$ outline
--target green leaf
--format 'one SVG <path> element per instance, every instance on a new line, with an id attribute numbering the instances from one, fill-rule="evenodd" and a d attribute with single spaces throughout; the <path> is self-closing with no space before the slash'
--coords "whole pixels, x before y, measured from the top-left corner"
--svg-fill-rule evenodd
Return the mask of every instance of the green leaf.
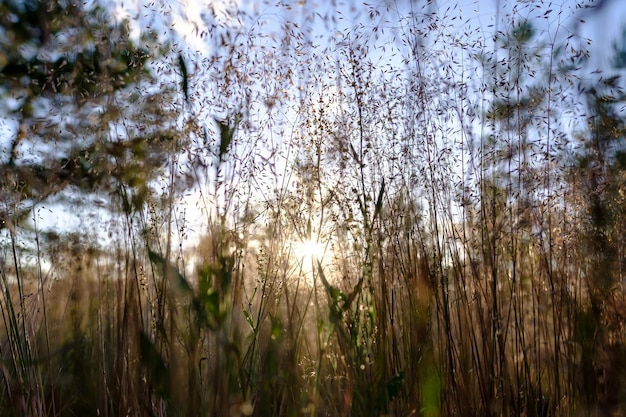
<path id="1" fill-rule="evenodd" d="M 220 284 L 223 291 L 225 291 L 230 287 L 232 280 L 232 272 L 235 264 L 235 260 L 234 256 L 228 255 L 224 256 L 220 255 L 218 258 L 220 268 L 219 269 L 219 274 Z"/>
<path id="2" fill-rule="evenodd" d="M 185 102 L 189 103 L 188 81 L 188 74 L 185 62 L 181 54 L 180 53 L 178 57 L 179 61 L 179 66 L 181 73 L 182 80 L 181 82 L 183 93 L 185 98 Z"/>
<path id="3" fill-rule="evenodd" d="M 283 329 L 282 322 L 278 319 L 276 318 L 272 320 L 272 322 L 271 337 L 272 341 L 276 342 L 279 341 L 283 334 Z"/>
<path id="4" fill-rule="evenodd" d="M 244 316 L 247 322 L 251 328 L 254 334 L 255 332 L 256 334 L 256 327 L 255 327 L 253 319 L 251 315 L 246 309 L 242 309 Z"/>
<path id="5" fill-rule="evenodd" d="M 376 202 L 373 218 L 374 221 L 379 214 L 382 208 L 384 192 L 385 192 L 385 182 L 384 178 L 383 178 Z"/>
<path id="6" fill-rule="evenodd" d="M 219 295 L 216 291 L 211 291 L 205 294 L 201 294 L 200 299 L 202 301 L 202 305 L 209 316 L 217 325 L 220 321 Z"/>
<path id="7" fill-rule="evenodd" d="M 202 295 L 202 293 L 208 293 L 212 289 L 212 285 L 213 269 L 210 264 L 205 264 L 198 268 L 199 283 L 199 291 Z"/>
<path id="8" fill-rule="evenodd" d="M 403 370 L 397 373 L 387 382 L 386 387 L 389 402 L 401 394 L 401 391 L 404 384 L 405 378 L 405 374 Z"/>
<path id="9" fill-rule="evenodd" d="M 330 286 L 328 289 L 330 295 L 332 299 L 336 302 L 342 301 L 342 302 L 346 300 L 346 296 L 341 290 L 334 286 Z"/>
<path id="10" fill-rule="evenodd" d="M 220 133 L 219 161 L 222 162 L 225 155 L 228 153 L 231 142 L 232 142 L 233 132 L 227 123 L 221 121 L 217 121 L 219 127 Z"/>
<path id="11" fill-rule="evenodd" d="M 421 414 L 427 417 L 434 417 L 440 415 L 441 382 L 441 381 L 435 369 L 429 369 L 422 378 L 423 378 L 422 398 L 422 407 Z"/>
<path id="12" fill-rule="evenodd" d="M 374 304 L 373 303 L 369 306 L 368 311 L 368 313 L 370 321 L 372 324 L 373 325 L 376 321 L 376 309 Z"/>
<path id="13" fill-rule="evenodd" d="M 224 161 L 224 157 L 229 151 L 231 146 L 234 133 L 238 125 L 242 118 L 242 113 L 237 113 L 234 118 L 232 127 L 229 122 L 225 121 L 215 120 L 218 125 L 219 129 L 220 136 L 219 159 L 220 163 Z"/>
<path id="14" fill-rule="evenodd" d="M 180 272 L 176 266 L 165 260 L 162 256 L 155 252 L 149 249 L 148 253 L 150 261 L 161 270 L 164 278 L 172 280 L 177 286 L 181 290 L 185 293 L 189 294 L 193 294 L 193 290 L 185 278 Z"/>
<path id="15" fill-rule="evenodd" d="M 139 343 L 141 359 L 142 363 L 146 369 L 148 378 L 151 383 L 154 384 L 157 394 L 167 401 L 169 398 L 169 387 L 168 383 L 169 379 L 169 371 L 163 358 L 158 350 L 148 336 L 142 330 L 139 334 Z"/>

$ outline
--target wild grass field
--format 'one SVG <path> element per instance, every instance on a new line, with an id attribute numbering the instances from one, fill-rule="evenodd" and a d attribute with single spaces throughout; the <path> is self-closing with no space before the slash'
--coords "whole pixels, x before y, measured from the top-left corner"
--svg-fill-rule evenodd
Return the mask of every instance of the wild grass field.
<path id="1" fill-rule="evenodd" d="M 211 48 L 195 53 L 174 36 L 175 9 L 152 4 L 165 23 L 141 26 L 141 38 L 133 34 L 134 21 L 115 22 L 104 4 L 0 1 L 0 86 L 4 147 L 0 169 L 0 416 L 445 416 L 626 416 L 626 154 L 623 79 L 625 45 L 615 44 L 612 66 L 597 72 L 579 29 L 594 13 L 593 2 L 501 1 L 492 25 L 477 25 L 459 4 L 432 1 L 375 3 L 348 19 L 335 3 L 327 9 L 293 3 L 269 4 L 258 14 L 207 9 L 193 35 Z"/>

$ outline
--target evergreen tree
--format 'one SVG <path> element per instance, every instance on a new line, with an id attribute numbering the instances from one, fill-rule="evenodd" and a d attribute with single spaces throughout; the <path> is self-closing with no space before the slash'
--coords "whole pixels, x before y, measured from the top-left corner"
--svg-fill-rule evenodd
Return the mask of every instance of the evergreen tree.
<path id="1" fill-rule="evenodd" d="M 576 313 L 574 329 L 574 341 L 581 349 L 578 387 L 589 405 L 597 404 L 610 415 L 626 392 L 626 381 L 619 370 L 621 361 L 626 351 L 622 335 L 622 331 L 626 317 L 623 310 L 623 284 L 620 279 L 623 275 L 626 264 L 624 260 L 626 220 L 624 209 L 626 202 L 623 191 L 626 184 L 626 149 L 624 139 L 626 135 L 626 121 L 619 111 L 626 98 L 620 84 L 620 77 L 604 77 L 591 85 L 581 86 L 588 107 L 587 130 L 578 136 L 583 145 L 577 153 L 570 180 L 581 196 L 581 217 L 579 221 L 580 244 L 586 256 L 581 265 L 581 271 L 589 296 L 589 303 L 581 305 Z"/>

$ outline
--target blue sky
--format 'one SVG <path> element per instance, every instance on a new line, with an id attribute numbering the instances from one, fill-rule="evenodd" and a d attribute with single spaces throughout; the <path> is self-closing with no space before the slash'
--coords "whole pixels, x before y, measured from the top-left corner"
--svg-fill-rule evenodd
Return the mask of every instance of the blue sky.
<path id="1" fill-rule="evenodd" d="M 249 0 L 182 0 L 178 1 L 160 0 L 103 0 L 111 4 L 117 19 L 127 18 L 132 22 L 135 35 L 149 27 L 176 43 L 181 50 L 187 50 L 190 55 L 211 53 L 211 43 L 205 35 L 221 30 L 210 25 L 226 25 L 280 37 L 282 22 L 296 22 L 304 33 L 309 33 L 313 41 L 322 44 L 326 42 L 330 33 L 334 31 L 344 32 L 359 25 L 371 25 L 372 21 L 368 17 L 368 11 L 374 9 L 382 13 L 375 20 L 383 27 L 389 28 L 385 35 L 389 36 L 398 30 L 399 17 L 413 13 L 417 15 L 436 10 L 450 16 L 462 16 L 463 21 L 470 20 L 464 27 L 473 27 L 487 39 L 493 31 L 497 9 L 501 19 L 513 9 L 517 9 L 519 16 L 532 18 L 534 24 L 541 30 L 542 26 L 549 29 L 548 35 L 553 39 L 566 37 L 574 31 L 592 41 L 588 48 L 591 53 L 590 65 L 604 70 L 610 62 L 613 42 L 622 38 L 622 31 L 626 24 L 626 3 L 622 0 L 556 0 L 552 1 L 512 0 L 396 0 L 286 0 L 282 2 Z M 599 5 L 597 11 L 585 10 L 577 6 L 579 2 Z M 548 19 L 541 18 L 546 10 L 553 10 Z M 582 19 L 586 22 L 578 25 L 578 19 Z M 380 43 L 384 36 L 379 31 Z"/>
<path id="2" fill-rule="evenodd" d="M 176 2 L 165 0 L 108 0 L 115 17 L 119 19 L 130 19 L 135 35 L 149 27 L 176 43 L 177 47 L 190 57 L 196 56 L 201 63 L 201 56 L 212 54 L 211 43 L 207 41 L 206 33 L 223 30 L 220 26 L 238 27 L 267 34 L 269 43 L 274 33 L 276 39 L 280 38 L 283 22 L 294 22 L 310 37 L 309 41 L 323 48 L 326 41 L 335 39 L 350 29 L 362 25 L 370 29 L 369 36 L 376 36 L 371 30 L 375 24 L 387 29 L 384 35 L 380 32 L 378 42 L 384 44 L 387 36 L 398 34 L 400 17 L 412 12 L 417 15 L 435 11 L 461 17 L 464 22 L 469 18 L 469 22 L 458 29 L 470 26 L 478 29 L 477 33 L 488 39 L 493 28 L 498 4 L 501 17 L 516 7 L 521 11 L 520 16 L 542 15 L 545 10 L 553 9 L 551 16 L 556 16 L 561 9 L 564 17 L 570 15 L 573 10 L 578 18 L 586 20 L 585 24 L 577 25 L 574 17 L 560 22 L 556 17 L 548 19 L 534 19 L 538 28 L 549 22 L 547 36 L 565 37 L 574 30 L 579 30 L 579 34 L 591 39 L 589 68 L 605 69 L 610 61 L 613 42 L 622 38 L 622 30 L 626 22 L 626 2 L 619 0 L 605 0 L 597 13 L 576 11 L 576 3 L 570 0 L 544 1 L 542 10 L 529 8 L 529 1 L 489 0 L 441 0 L 429 6 L 424 1 L 338 0 L 289 0 L 278 7 L 274 1 L 261 2 L 250 0 L 233 1 L 183 0 Z M 42 218 L 51 225 L 71 225 L 77 221 L 76 216 L 70 215 L 65 216 L 62 209 L 48 206 L 42 212 Z M 370 19 L 369 10 L 378 10 L 381 15 Z M 245 14 L 237 16 L 236 10 L 241 10 Z"/>

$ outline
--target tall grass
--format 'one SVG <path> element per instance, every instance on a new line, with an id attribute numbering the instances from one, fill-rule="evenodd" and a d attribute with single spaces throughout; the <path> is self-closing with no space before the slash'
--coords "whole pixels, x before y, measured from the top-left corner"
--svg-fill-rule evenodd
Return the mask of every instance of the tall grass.
<path id="1" fill-rule="evenodd" d="M 285 20 L 279 48 L 268 47 L 262 32 L 223 27 L 222 50 L 195 66 L 178 63 L 185 91 L 171 107 L 179 109 L 180 142 L 159 167 L 162 176 L 139 201 L 123 181 L 109 196 L 113 219 L 105 242 L 90 233 L 39 230 L 37 211 L 24 228 L 7 223 L 1 262 L 0 407 L 1 415 L 36 416 L 348 416 L 542 416 L 623 415 L 626 409 L 624 262 L 623 121 L 615 109 L 623 97 L 617 79 L 585 83 L 572 68 L 585 64 L 576 37 L 561 36 L 567 18 L 561 9 L 552 40 L 535 32 L 532 16 L 550 14 L 539 3 L 508 8 L 493 42 L 449 29 L 458 17 L 453 12 L 437 13 L 430 3 L 398 19 L 400 46 L 367 36 L 384 30 L 384 11 L 372 7 L 367 27 L 346 29 L 327 50 L 306 42 L 311 32 Z M 188 244 L 195 225 L 186 217 L 191 189 L 205 228 L 199 241 Z M 314 256 L 298 251 L 300 241 L 317 240 L 325 251 Z M 381 52 L 390 49 L 402 59 L 379 67 Z M 215 79 L 215 74 L 226 74 L 207 91 L 197 81 Z M 570 128 L 564 120 L 577 118 L 589 121 Z M 168 61 L 174 70 L 182 55 Z"/>

